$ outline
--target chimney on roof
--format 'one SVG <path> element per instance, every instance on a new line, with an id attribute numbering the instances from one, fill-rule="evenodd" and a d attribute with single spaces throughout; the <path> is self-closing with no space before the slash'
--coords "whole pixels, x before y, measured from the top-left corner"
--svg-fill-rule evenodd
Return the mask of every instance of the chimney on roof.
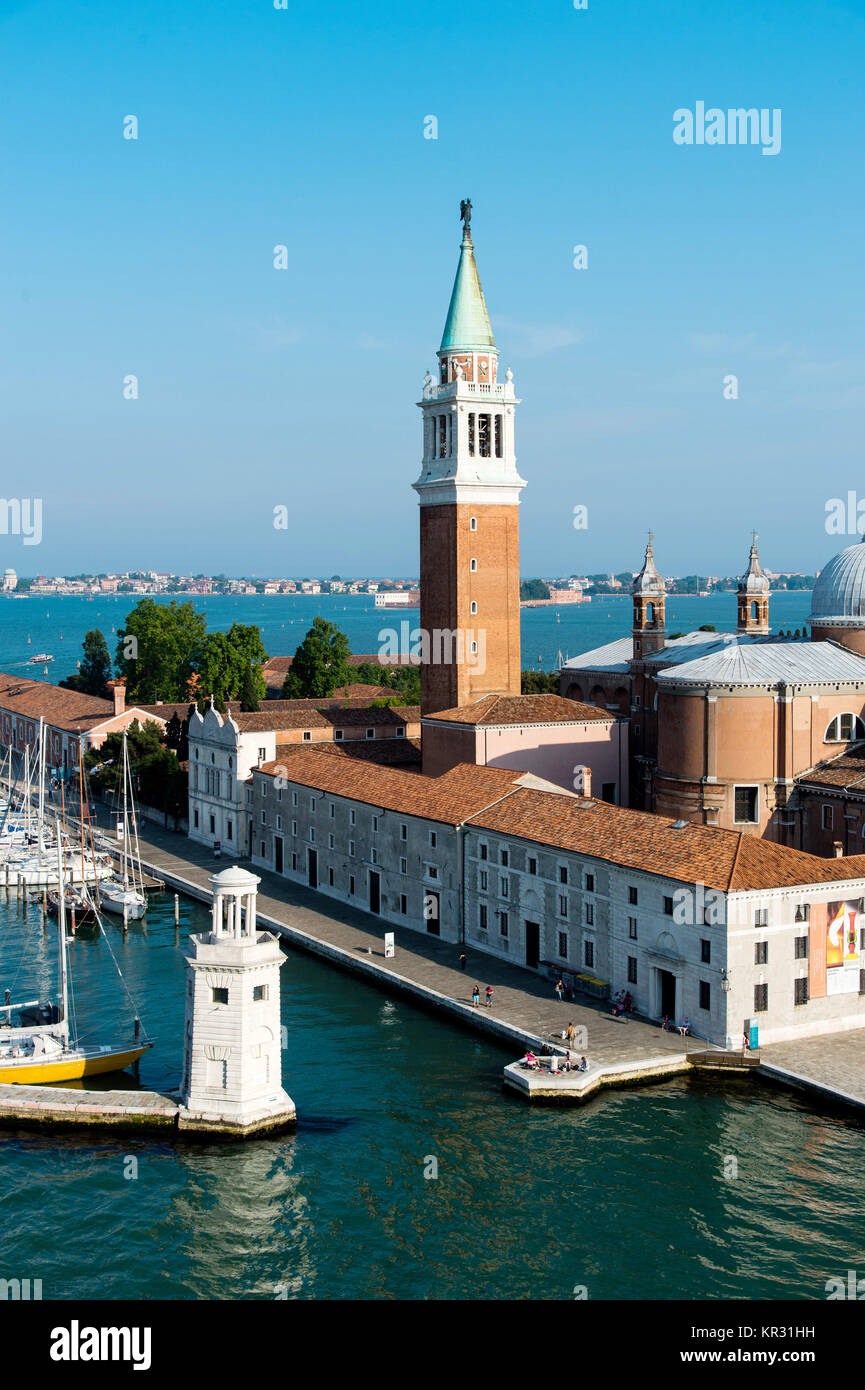
<path id="1" fill-rule="evenodd" d="M 116 716 L 125 712 L 126 703 L 125 680 L 121 679 L 108 682 L 108 686 L 112 693 L 114 704 L 114 715 Z"/>
<path id="2" fill-rule="evenodd" d="M 839 858 L 843 857 L 843 844 L 839 841 L 834 841 L 833 844 L 834 857 Z"/>
<path id="3" fill-rule="evenodd" d="M 591 782 L 592 776 L 591 769 L 583 766 L 580 770 L 580 791 L 583 796 L 589 798 L 592 796 L 592 789 Z"/>

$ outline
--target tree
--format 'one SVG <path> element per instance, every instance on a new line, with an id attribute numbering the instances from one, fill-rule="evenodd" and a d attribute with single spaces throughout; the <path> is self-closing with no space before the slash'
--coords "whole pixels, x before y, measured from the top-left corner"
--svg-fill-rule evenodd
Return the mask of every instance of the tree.
<path id="1" fill-rule="evenodd" d="M 172 715 L 166 727 L 165 738 L 165 746 L 177 755 L 177 751 L 180 745 L 182 734 L 182 726 L 176 710 Z"/>
<path id="2" fill-rule="evenodd" d="M 83 642 L 83 658 L 77 672 L 59 683 L 62 687 L 101 697 L 105 696 L 107 683 L 111 676 L 111 662 L 110 653 L 104 637 L 100 630 L 90 630 L 85 635 Z"/>
<path id="3" fill-rule="evenodd" d="M 148 721 L 142 726 L 135 721 L 127 727 L 127 749 L 134 793 L 137 802 L 163 811 L 176 819 L 185 812 L 188 799 L 188 781 L 186 772 L 179 765 L 177 757 L 163 743 L 163 737 L 156 722 Z M 122 798 L 122 733 L 110 733 L 98 750 L 92 750 L 85 755 L 85 767 L 91 771 L 91 781 L 96 791 Z"/>
<path id="4" fill-rule="evenodd" d="M 127 617 L 125 627 L 118 632 L 116 667 L 118 674 L 126 679 L 127 697 L 143 703 L 182 701 L 187 698 L 189 682 L 200 661 L 206 636 L 206 622 L 203 614 L 197 613 L 190 602 L 179 604 L 176 600 L 160 605 L 150 598 L 140 600 Z"/>
<path id="5" fill-rule="evenodd" d="M 520 582 L 520 600 L 529 600 L 550 599 L 550 588 L 541 579 L 533 579 Z"/>
<path id="6" fill-rule="evenodd" d="M 256 688 L 255 678 L 252 667 L 247 667 L 243 677 L 240 694 L 241 712 L 257 712 L 259 708 L 260 696 Z"/>
<path id="7" fill-rule="evenodd" d="M 198 692 L 204 697 L 214 696 L 218 705 L 242 700 L 245 684 L 248 692 L 249 709 L 258 709 L 258 701 L 265 697 L 266 686 L 261 667 L 269 657 L 262 644 L 260 630 L 257 626 L 234 623 L 227 633 L 218 632 L 206 635 L 198 670 Z"/>
<path id="8" fill-rule="evenodd" d="M 344 686 L 350 682 L 350 672 L 347 661 L 350 651 L 349 639 L 337 626 L 320 617 L 316 617 L 311 628 L 296 652 L 281 692 L 283 698 L 329 698 L 338 687 Z"/>
<path id="9" fill-rule="evenodd" d="M 715 625 L 709 624 L 704 624 L 699 627 L 697 631 L 712 632 L 716 632 L 717 630 Z"/>
<path id="10" fill-rule="evenodd" d="M 521 672 L 521 694 L 559 694 L 559 672 L 548 672 L 528 669 Z"/>
<path id="11" fill-rule="evenodd" d="M 357 683 L 382 686 L 400 692 L 400 703 L 407 705 L 416 705 L 420 703 L 420 667 L 414 664 L 408 665 L 382 666 L 372 663 L 363 663 L 352 670 L 352 680 Z"/>

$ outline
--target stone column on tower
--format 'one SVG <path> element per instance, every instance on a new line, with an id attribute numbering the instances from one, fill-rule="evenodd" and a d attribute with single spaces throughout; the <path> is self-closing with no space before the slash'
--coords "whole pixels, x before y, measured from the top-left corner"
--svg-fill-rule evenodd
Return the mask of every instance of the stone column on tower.
<path id="1" fill-rule="evenodd" d="M 420 517 L 421 663 L 421 708 L 424 715 L 464 705 L 489 694 L 519 695 L 521 690 L 518 509 L 523 480 L 517 472 L 514 444 L 514 412 L 517 404 L 511 371 L 499 380 L 499 361 L 476 264 L 470 226 L 471 204 L 463 201 L 460 212 L 465 224 L 457 270 L 438 358 L 438 381 L 427 375 L 420 405 L 424 418 L 424 453 L 420 476 L 413 485 L 419 496 Z"/>

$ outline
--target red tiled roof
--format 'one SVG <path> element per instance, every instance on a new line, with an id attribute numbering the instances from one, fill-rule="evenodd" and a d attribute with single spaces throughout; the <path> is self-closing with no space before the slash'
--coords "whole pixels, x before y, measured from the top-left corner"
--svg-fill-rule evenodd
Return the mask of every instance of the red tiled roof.
<path id="1" fill-rule="evenodd" d="M 865 747 L 854 750 L 847 750 L 803 773 L 796 780 L 798 785 L 803 786 L 814 785 L 855 792 L 859 794 L 865 793 Z"/>
<path id="2" fill-rule="evenodd" d="M 755 891 L 865 878 L 865 855 L 826 859 L 733 831 L 688 824 L 676 830 L 669 818 L 570 795 L 520 786 L 518 771 L 462 764 L 435 778 L 334 755 L 328 745 L 282 748 L 279 758 L 255 771 L 388 810 L 452 824 L 468 822 L 474 827 L 687 883 L 699 883 L 724 891 Z"/>
<path id="3" fill-rule="evenodd" d="M 37 720 L 42 716 L 48 724 L 74 732 L 86 730 L 114 716 L 114 702 L 27 678 L 0 673 L 0 709 Z"/>
<path id="4" fill-rule="evenodd" d="M 257 713 L 236 711 L 229 706 L 226 711 L 237 724 L 241 732 L 261 732 L 329 727 L 349 727 L 390 725 L 396 727 L 420 722 L 420 708 L 415 706 L 373 707 L 365 705 L 347 707 L 343 706 L 309 707 L 271 711 L 271 704 L 290 702 L 267 702 Z"/>
<path id="5" fill-rule="evenodd" d="M 570 722 L 614 722 L 618 715 L 597 707 L 550 694 L 531 694 L 516 696 L 489 695 L 467 705 L 434 713 L 427 717 L 433 720 L 473 725 L 510 725 Z"/>
<path id="6" fill-rule="evenodd" d="M 375 767 L 360 759 L 335 756 L 329 745 L 281 748 L 279 758 L 254 770 L 256 774 L 280 776 L 303 785 L 381 808 L 455 825 L 509 791 L 520 774 L 512 771 L 462 763 L 437 778 L 428 778 L 419 773 L 379 766 Z"/>

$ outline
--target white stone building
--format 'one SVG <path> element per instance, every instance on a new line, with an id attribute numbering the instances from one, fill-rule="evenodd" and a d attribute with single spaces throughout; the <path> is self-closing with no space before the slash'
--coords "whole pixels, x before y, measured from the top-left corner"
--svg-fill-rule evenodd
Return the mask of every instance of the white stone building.
<path id="1" fill-rule="evenodd" d="M 190 719 L 188 735 L 189 751 L 189 837 L 212 847 L 218 842 L 227 854 L 249 854 L 251 791 L 248 780 L 253 767 L 275 757 L 276 735 L 273 729 L 242 731 L 243 717 L 221 716 L 212 705 L 202 715 L 195 709 Z"/>

